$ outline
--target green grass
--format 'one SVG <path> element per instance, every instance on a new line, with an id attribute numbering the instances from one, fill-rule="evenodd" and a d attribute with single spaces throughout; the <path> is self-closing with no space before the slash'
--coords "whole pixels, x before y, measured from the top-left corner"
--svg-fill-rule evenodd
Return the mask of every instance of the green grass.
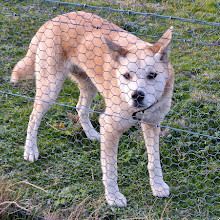
<path id="1" fill-rule="evenodd" d="M 219 37 L 220 27 L 188 23 L 175 20 L 154 19 L 143 16 L 114 13 L 95 10 L 90 10 L 130 31 L 134 32 L 143 39 L 153 43 L 159 38 L 166 28 L 174 26 L 175 30 L 171 56 L 171 61 L 174 67 L 176 76 L 172 108 L 162 125 L 168 127 L 161 137 L 161 157 L 165 180 L 171 187 L 171 197 L 163 199 L 155 198 L 151 194 L 147 169 L 147 153 L 145 149 L 143 139 L 138 126 L 125 133 L 121 139 L 118 158 L 119 180 L 120 188 L 128 200 L 128 206 L 124 208 L 108 207 L 104 199 L 104 189 L 101 181 L 100 152 L 99 142 L 88 140 L 77 122 L 75 109 L 68 106 L 76 106 L 78 94 L 78 88 L 67 79 L 57 102 L 67 106 L 56 105 L 48 112 L 41 124 L 38 142 L 41 157 L 36 163 L 30 163 L 23 160 L 23 149 L 29 117 L 32 108 L 33 100 L 27 98 L 1 93 L 0 98 L 0 175 L 4 176 L 0 185 L 0 214 L 6 219 L 15 219 L 15 209 L 19 210 L 16 215 L 23 219 L 37 219 L 37 216 L 51 216 L 66 220 L 69 215 L 73 219 L 78 216 L 82 219 L 130 219 L 217 219 L 219 207 L 218 189 L 219 161 L 219 140 L 187 132 L 188 131 L 216 137 L 220 137 L 220 110 Z M 0 14 L 0 49 L 1 53 L 0 66 L 0 91 L 34 98 L 34 82 L 30 81 L 14 86 L 9 84 L 10 74 L 15 63 L 24 56 L 31 38 L 43 23 L 42 19 L 54 17 L 59 14 L 69 11 L 83 9 L 53 4 L 39 4 L 33 1 L 0 1 L 0 12 L 7 13 L 15 13 L 32 17 L 26 17 Z M 163 15 L 170 15 L 176 17 L 193 18 L 211 22 L 220 22 L 219 10 L 216 1 L 172 1 L 158 1 L 160 8 L 154 6 L 153 1 L 129 1 L 119 1 L 115 2 L 101 1 L 82 1 L 86 4 L 116 8 L 124 8 L 143 12 L 147 11 Z M 13 202 L 5 212 L 1 213 L 1 198 L 5 197 L 3 193 L 7 193 L 7 200 L 16 201 L 17 205 Z M 103 111 L 104 106 L 101 97 L 97 95 L 92 110 Z M 92 123 L 98 128 L 98 114 L 92 113 Z M 27 209 L 31 212 L 20 212 Z M 175 129 L 186 130 L 181 132 Z"/>

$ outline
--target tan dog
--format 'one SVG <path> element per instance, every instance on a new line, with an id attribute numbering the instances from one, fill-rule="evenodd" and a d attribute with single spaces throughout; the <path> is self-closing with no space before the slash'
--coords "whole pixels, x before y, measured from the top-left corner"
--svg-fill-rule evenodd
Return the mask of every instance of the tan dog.
<path id="1" fill-rule="evenodd" d="M 19 80 L 36 77 L 36 95 L 33 110 L 30 116 L 25 147 L 24 158 L 32 162 L 38 159 L 37 138 L 38 129 L 42 118 L 56 100 L 66 76 L 77 82 L 80 90 L 80 95 L 77 109 L 82 127 L 89 139 L 101 139 L 101 161 L 106 199 L 109 205 L 126 206 L 126 198 L 119 191 L 117 183 L 117 152 L 119 139 L 123 132 L 136 123 L 137 119 L 142 120 L 149 123 L 141 123 L 148 153 L 148 167 L 150 178 L 150 183 L 154 196 L 165 197 L 169 196 L 169 186 L 163 181 L 159 152 L 159 139 L 160 127 L 157 126 L 168 112 L 170 108 L 174 79 L 174 74 L 168 59 L 168 51 L 172 35 L 172 27 L 168 30 L 156 44 L 152 45 L 123 30 L 117 26 L 93 14 L 81 12 L 71 12 L 57 17 L 45 23 L 38 31 L 31 41 L 27 55 L 15 67 L 10 81 L 16 84 Z M 105 100 L 106 107 L 105 112 L 100 118 L 100 135 L 93 127 L 89 118 L 89 107 L 97 92 L 101 93 Z"/>

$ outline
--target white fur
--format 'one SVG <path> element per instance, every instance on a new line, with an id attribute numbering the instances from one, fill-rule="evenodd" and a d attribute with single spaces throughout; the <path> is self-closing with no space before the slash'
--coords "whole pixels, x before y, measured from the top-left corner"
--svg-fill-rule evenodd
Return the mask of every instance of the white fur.
<path id="1" fill-rule="evenodd" d="M 118 84 L 123 96 L 130 106 L 133 107 L 132 93 L 137 90 L 144 92 L 145 96 L 143 103 L 146 108 L 150 107 L 160 99 L 163 94 L 165 87 L 165 81 L 166 81 L 164 73 L 164 68 L 161 61 L 160 61 L 155 57 L 146 56 L 145 60 L 137 62 L 136 54 L 129 54 L 128 57 L 120 59 L 121 64 L 118 70 L 117 69 L 117 74 Z M 156 79 L 147 79 L 147 75 L 152 72 L 158 73 Z M 128 72 L 131 76 L 130 80 L 125 79 L 123 75 Z"/>

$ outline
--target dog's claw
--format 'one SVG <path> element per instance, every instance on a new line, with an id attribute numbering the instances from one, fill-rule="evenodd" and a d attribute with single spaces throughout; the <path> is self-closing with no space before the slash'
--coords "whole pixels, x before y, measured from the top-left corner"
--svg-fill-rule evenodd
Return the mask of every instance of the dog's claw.
<path id="1" fill-rule="evenodd" d="M 112 206 L 124 207 L 127 206 L 127 201 L 125 196 L 119 192 L 114 193 L 116 194 L 106 195 L 106 200 L 109 205 Z"/>

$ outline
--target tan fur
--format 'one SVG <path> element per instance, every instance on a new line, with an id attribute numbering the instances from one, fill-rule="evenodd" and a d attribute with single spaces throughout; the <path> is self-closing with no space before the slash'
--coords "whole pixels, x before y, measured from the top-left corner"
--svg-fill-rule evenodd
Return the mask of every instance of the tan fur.
<path id="1" fill-rule="evenodd" d="M 77 82 L 80 90 L 80 95 L 77 107 L 81 124 L 88 138 L 101 140 L 101 159 L 103 174 L 103 180 L 107 202 L 111 205 L 126 206 L 126 199 L 119 191 L 117 183 L 117 156 L 118 142 L 122 133 L 135 124 L 132 115 L 146 122 L 160 123 L 170 109 L 174 78 L 173 70 L 168 60 L 168 50 L 172 35 L 172 28 L 168 30 L 158 42 L 153 45 L 142 40 L 94 14 L 82 12 L 71 12 L 57 17 L 45 23 L 38 31 L 31 41 L 26 56 L 14 67 L 10 81 L 14 83 L 27 78 L 36 78 L 36 96 L 28 127 L 24 158 L 30 161 L 36 161 L 39 155 L 37 147 L 37 132 L 42 118 L 56 99 L 66 77 Z M 159 157 L 159 128 L 153 125 L 141 124 L 148 152 L 150 183 L 154 196 L 165 197 L 169 195 L 169 188 L 163 180 Z M 100 118 L 100 134 L 94 129 L 89 119 L 89 107 L 98 91 L 104 96 L 106 106 L 105 113 Z M 128 100 L 129 95 L 133 97 L 139 87 L 148 98 L 144 99 L 143 109 L 130 103 L 138 103 L 137 99 Z M 133 78 L 137 77 L 137 83 L 129 81 L 133 90 L 126 86 L 126 80 L 123 75 L 126 71 L 130 71 Z M 146 80 L 149 69 L 157 73 L 159 80 Z M 161 92 L 155 91 L 153 81 L 156 88 L 161 88 Z M 147 89 L 153 93 L 148 95 Z"/>

